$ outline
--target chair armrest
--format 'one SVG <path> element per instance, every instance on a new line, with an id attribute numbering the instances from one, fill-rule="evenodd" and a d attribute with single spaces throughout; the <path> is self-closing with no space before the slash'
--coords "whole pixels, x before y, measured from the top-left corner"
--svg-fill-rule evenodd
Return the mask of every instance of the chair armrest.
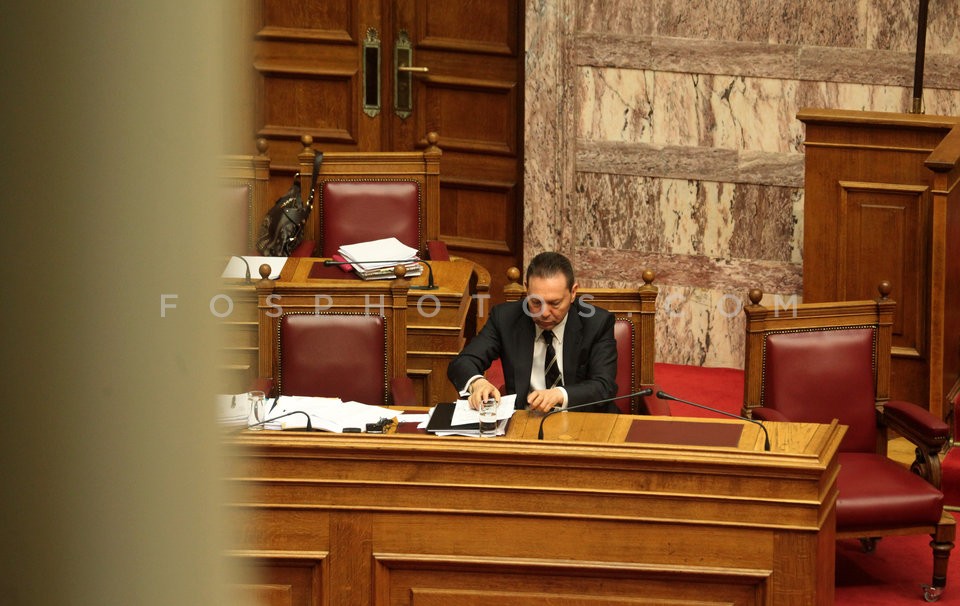
<path id="1" fill-rule="evenodd" d="M 904 401 L 893 400 L 885 403 L 881 421 L 884 426 L 896 432 L 918 446 L 939 451 L 947 442 L 950 436 L 949 425 L 918 405 Z"/>
<path id="2" fill-rule="evenodd" d="M 916 458 L 910 467 L 911 471 L 927 480 L 930 484 L 939 489 L 941 487 L 943 472 L 939 453 L 949 440 L 949 426 L 944 422 L 916 404 L 903 401 L 890 401 L 884 404 L 883 412 L 880 416 L 880 422 L 887 429 L 893 430 L 916 446 L 915 452 Z"/>
<path id="3" fill-rule="evenodd" d="M 416 398 L 412 379 L 408 377 L 398 377 L 391 379 L 390 386 L 392 405 L 397 406 L 420 406 L 421 404 Z"/>
<path id="4" fill-rule="evenodd" d="M 252 391 L 256 390 L 263 391 L 267 397 L 273 397 L 277 394 L 272 393 L 276 387 L 273 378 L 267 377 L 257 377 L 249 387 L 248 391 Z"/>
<path id="5" fill-rule="evenodd" d="M 644 396 L 639 398 L 640 409 L 637 413 L 654 416 L 672 416 L 669 401 L 658 398 L 656 395 Z M 652 386 L 655 394 L 660 389 L 656 386 Z"/>
<path id="6" fill-rule="evenodd" d="M 316 242 L 313 240 L 305 239 L 290 253 L 290 257 L 311 257 L 316 246 Z"/>
<path id="7" fill-rule="evenodd" d="M 757 407 L 750 411 L 753 418 L 760 421 L 785 422 L 791 421 L 788 417 L 778 410 L 764 407 Z"/>

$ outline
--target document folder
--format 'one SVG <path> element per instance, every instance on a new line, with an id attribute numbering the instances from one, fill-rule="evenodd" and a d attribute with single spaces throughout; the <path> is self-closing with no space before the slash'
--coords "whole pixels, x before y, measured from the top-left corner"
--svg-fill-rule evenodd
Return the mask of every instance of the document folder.
<path id="1" fill-rule="evenodd" d="M 452 420 L 454 412 L 456 408 L 456 403 L 450 402 L 448 403 L 438 403 L 435 408 L 426 428 L 427 432 L 448 431 L 480 432 L 478 423 L 470 423 L 459 425 L 452 425 Z"/>

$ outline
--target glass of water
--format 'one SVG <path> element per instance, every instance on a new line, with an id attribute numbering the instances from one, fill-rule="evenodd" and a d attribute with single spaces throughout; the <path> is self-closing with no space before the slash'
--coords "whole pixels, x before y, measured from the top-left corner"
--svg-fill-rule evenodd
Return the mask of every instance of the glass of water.
<path id="1" fill-rule="evenodd" d="M 266 403 L 265 392 L 258 390 L 254 390 L 247 393 L 247 398 L 249 406 L 248 425 L 250 429 L 257 430 L 263 429 L 262 421 L 265 421 L 265 409 Z"/>
<path id="2" fill-rule="evenodd" d="M 496 435 L 497 421 L 497 410 L 498 404 L 495 399 L 491 398 L 481 403 L 479 410 L 479 428 L 481 437 L 493 437 Z"/>

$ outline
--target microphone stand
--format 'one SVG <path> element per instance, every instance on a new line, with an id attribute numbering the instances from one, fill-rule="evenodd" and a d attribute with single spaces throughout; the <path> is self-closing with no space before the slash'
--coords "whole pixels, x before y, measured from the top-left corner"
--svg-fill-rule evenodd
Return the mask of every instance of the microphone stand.
<path id="1" fill-rule="evenodd" d="M 757 420 L 745 417 L 707 406 L 689 401 L 678 397 L 673 396 L 662 391 L 657 391 L 656 396 L 661 399 L 676 401 L 698 408 L 710 411 L 718 414 L 753 423 L 759 426 L 763 432 L 765 437 L 764 448 L 765 451 L 770 451 L 770 446 L 769 435 L 763 423 Z"/>
<path id="2" fill-rule="evenodd" d="M 439 288 L 434 282 L 434 278 L 431 265 L 426 261 L 422 259 L 405 259 L 403 260 L 380 260 L 366 261 L 370 263 L 394 263 L 405 264 L 414 261 L 421 263 L 427 268 L 428 274 L 428 284 L 423 286 L 410 286 L 410 290 L 434 290 Z M 328 259 L 323 262 L 324 266 L 355 265 L 357 263 L 346 261 L 339 261 Z"/>
<path id="3" fill-rule="evenodd" d="M 610 402 L 622 399 L 630 398 L 639 396 L 642 397 L 648 396 L 653 394 L 653 389 L 647 388 L 633 393 L 600 400 L 567 407 L 568 408 L 555 408 L 546 413 L 541 420 L 538 431 L 538 440 L 543 440 L 543 425 L 547 418 L 556 413 L 565 412 L 598 404 Z"/>
<path id="4" fill-rule="evenodd" d="M 244 284 L 252 284 L 251 271 L 249 263 L 244 256 L 236 255 L 231 255 L 231 258 L 238 258 L 244 263 L 245 267 L 245 279 Z"/>
<path id="5" fill-rule="evenodd" d="M 248 429 L 253 427 L 262 426 L 268 423 L 296 414 L 302 414 L 306 416 L 306 431 L 313 431 L 312 424 L 310 416 L 307 412 L 298 410 L 299 411 L 291 411 L 263 421 L 249 425 L 248 424 Z"/>

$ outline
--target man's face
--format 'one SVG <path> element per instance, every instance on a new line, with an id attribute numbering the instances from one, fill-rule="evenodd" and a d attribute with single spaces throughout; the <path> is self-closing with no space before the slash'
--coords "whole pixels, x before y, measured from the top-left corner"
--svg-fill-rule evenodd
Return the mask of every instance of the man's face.
<path id="1" fill-rule="evenodd" d="M 527 286 L 527 307 L 532 318 L 536 325 L 545 330 L 551 330 L 559 324 L 567 314 L 576 294 L 578 284 L 573 284 L 572 288 L 568 289 L 566 278 L 561 272 L 549 277 L 530 277 Z"/>

